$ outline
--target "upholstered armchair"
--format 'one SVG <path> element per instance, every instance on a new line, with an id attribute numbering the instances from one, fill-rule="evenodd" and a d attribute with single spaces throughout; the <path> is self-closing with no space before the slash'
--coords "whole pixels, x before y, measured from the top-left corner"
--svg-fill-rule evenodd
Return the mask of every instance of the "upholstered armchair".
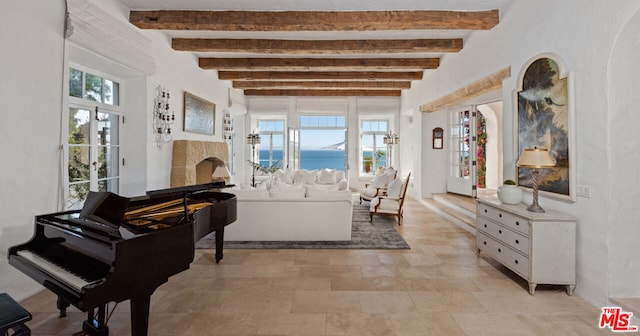
<path id="1" fill-rule="evenodd" d="M 403 217 L 403 206 L 411 173 L 410 172 L 406 179 L 396 178 L 389 186 L 387 190 L 387 195 L 383 196 L 377 196 L 372 199 L 370 203 L 370 222 L 372 222 L 374 215 L 387 216 L 396 216 L 398 219 L 398 225 L 401 225 Z"/>
<path id="2" fill-rule="evenodd" d="M 384 195 L 388 186 L 395 178 L 397 173 L 394 168 L 389 167 L 387 168 L 380 168 L 376 173 L 371 183 L 365 184 L 365 188 L 360 189 L 360 204 L 362 204 L 362 201 L 370 201 L 377 196 Z"/>

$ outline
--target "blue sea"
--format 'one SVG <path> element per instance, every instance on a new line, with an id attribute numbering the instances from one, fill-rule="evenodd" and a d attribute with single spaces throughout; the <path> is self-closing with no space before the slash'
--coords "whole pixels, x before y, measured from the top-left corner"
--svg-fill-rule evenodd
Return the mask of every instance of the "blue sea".
<path id="1" fill-rule="evenodd" d="M 346 161 L 345 150 L 324 149 L 302 149 L 300 153 L 300 168 L 308 170 L 325 169 L 335 169 L 341 171 L 345 171 Z M 260 164 L 267 167 L 269 166 L 269 149 L 261 149 L 259 154 L 260 156 Z M 273 150 L 273 162 L 281 160 L 283 166 L 287 163 L 283 158 L 283 150 Z M 384 166 L 386 162 L 382 161 L 377 163 L 380 166 Z M 371 152 L 366 152 L 365 150 L 364 155 L 371 155 Z"/>

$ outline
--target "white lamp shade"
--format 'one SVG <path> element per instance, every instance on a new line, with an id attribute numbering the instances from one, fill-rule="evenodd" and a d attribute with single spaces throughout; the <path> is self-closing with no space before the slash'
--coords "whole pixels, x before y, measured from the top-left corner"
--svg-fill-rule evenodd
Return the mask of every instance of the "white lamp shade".
<path id="1" fill-rule="evenodd" d="M 212 175 L 212 179 L 216 180 L 217 179 L 224 179 L 230 177 L 230 173 L 226 166 L 222 165 L 216 167 Z"/>
<path id="2" fill-rule="evenodd" d="M 546 148 L 539 148 L 535 147 L 533 148 L 525 148 L 520 157 L 517 163 L 517 167 L 532 168 L 547 168 L 552 167 L 556 165 L 556 161 L 549 153 Z"/>

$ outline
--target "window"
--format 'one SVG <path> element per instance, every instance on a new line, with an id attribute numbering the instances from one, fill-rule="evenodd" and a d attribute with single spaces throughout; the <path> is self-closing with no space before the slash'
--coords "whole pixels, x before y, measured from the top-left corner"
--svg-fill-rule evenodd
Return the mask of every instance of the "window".
<path id="1" fill-rule="evenodd" d="M 270 167 L 276 163 L 281 168 L 283 167 L 284 141 L 285 135 L 284 131 L 285 123 L 283 119 L 271 119 L 269 120 L 266 119 L 262 120 L 258 120 L 258 132 L 260 135 L 260 149 L 258 155 L 259 164 L 265 167 Z"/>
<path id="2" fill-rule="evenodd" d="M 300 116 L 300 168 L 309 170 L 324 169 L 335 169 L 341 171 L 346 171 L 347 153 L 346 142 L 347 136 L 345 124 L 346 120 L 345 116 L 333 115 L 319 115 L 315 116 Z"/>
<path id="3" fill-rule="evenodd" d="M 383 139 L 389 128 L 389 121 L 385 119 L 386 120 L 363 120 L 361 123 L 361 153 L 360 158 L 361 172 L 368 173 L 375 171 L 374 167 L 382 167 L 386 166 L 387 148 L 383 141 Z"/>
<path id="4" fill-rule="evenodd" d="M 69 123 L 67 147 L 68 151 L 66 201 L 66 209 L 72 209 L 81 207 L 90 190 L 97 191 L 107 191 L 118 193 L 120 180 L 120 144 L 119 140 L 121 113 L 119 106 L 119 94 L 120 86 L 118 82 L 74 68 L 69 68 Z"/>
<path id="5" fill-rule="evenodd" d="M 343 116 L 335 116 L 320 115 L 316 116 L 300 116 L 300 128 L 326 128 L 324 129 L 333 128 L 337 128 L 344 129 L 347 127 L 345 126 L 346 118 Z"/>

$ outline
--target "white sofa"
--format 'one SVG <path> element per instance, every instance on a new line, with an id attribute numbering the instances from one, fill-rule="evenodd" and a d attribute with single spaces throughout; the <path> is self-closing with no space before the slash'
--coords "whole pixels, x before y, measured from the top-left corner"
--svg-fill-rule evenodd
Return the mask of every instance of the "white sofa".
<path id="1" fill-rule="evenodd" d="M 328 190 L 309 185 L 286 188 L 281 187 L 272 189 L 236 190 L 232 189 L 228 191 L 237 195 L 237 221 L 225 228 L 225 241 L 346 241 L 351 240 L 351 227 L 353 206 L 352 193 L 348 190 Z"/>

